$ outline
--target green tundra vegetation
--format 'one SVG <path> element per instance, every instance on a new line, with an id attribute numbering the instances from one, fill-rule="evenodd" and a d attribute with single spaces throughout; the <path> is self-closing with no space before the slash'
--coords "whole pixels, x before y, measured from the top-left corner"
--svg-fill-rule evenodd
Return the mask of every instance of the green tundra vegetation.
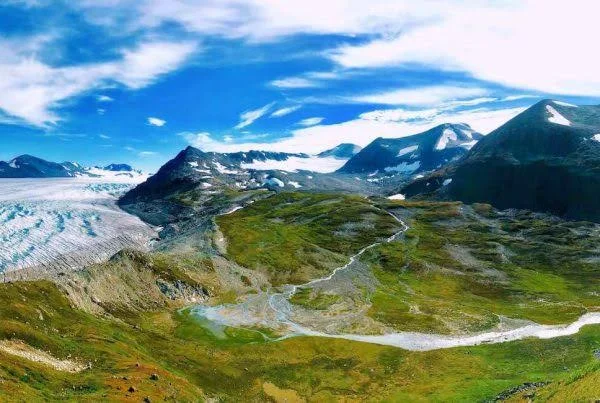
<path id="1" fill-rule="evenodd" d="M 570 323 L 586 312 L 600 308 L 600 239 L 597 226 L 587 223 L 570 222 L 532 213 L 497 213 L 485 205 L 466 206 L 458 203 L 387 202 L 385 207 L 407 218 L 410 229 L 397 241 L 380 245 L 368 251 L 363 258 L 371 267 L 379 281 L 379 286 L 370 298 L 372 304 L 369 313 L 372 317 L 398 329 L 447 333 L 480 331 L 495 325 L 504 317 L 515 319 L 525 319 L 544 324 Z"/>
<path id="2" fill-rule="evenodd" d="M 456 203 L 401 202 L 341 195 L 286 193 L 259 200 L 244 209 L 215 219 L 227 242 L 226 257 L 180 248 L 177 252 L 123 253 L 106 263 L 50 281 L 0 283 L 0 400 L 29 402 L 56 399 L 67 401 L 98 400 L 200 401 L 215 399 L 222 401 L 493 401 L 498 395 L 517 401 L 522 399 L 591 401 L 600 397 L 600 325 L 586 326 L 576 335 L 545 340 L 529 339 L 507 343 L 417 352 L 359 342 L 316 337 L 295 337 L 277 341 L 266 329 L 218 328 L 193 314 L 192 305 L 233 302 L 270 284 L 297 283 L 326 274 L 365 246 L 385 239 L 402 228 L 389 211 L 411 226 L 404 236 L 366 251 L 360 258 L 378 280 L 376 289 L 364 291 L 367 314 L 390 328 L 451 333 L 481 329 L 495 325 L 500 317 L 530 319 L 542 323 L 566 323 L 588 310 L 598 309 L 598 239 L 595 225 L 562 221 L 535 214 L 498 212 L 485 205 L 466 206 Z M 24 344 L 34 351 L 81 364 L 86 368 L 76 373 L 55 369 L 45 363 L 20 357 L 2 347 L 6 340 Z M 339 303 L 343 296 L 302 287 L 292 298 L 292 303 L 322 312 Z"/>
<path id="3" fill-rule="evenodd" d="M 391 235 L 400 229 L 399 223 L 384 210 L 376 206 L 369 200 L 362 197 L 336 194 L 292 193 L 281 193 L 266 199 L 262 200 L 232 214 L 218 217 L 216 222 L 227 238 L 227 255 L 244 267 L 265 271 L 270 278 L 272 284 L 303 283 L 327 274 L 336 267 L 344 264 L 348 257 L 367 245 Z"/>
<path id="4" fill-rule="evenodd" d="M 19 340 L 62 359 L 67 357 L 91 366 L 79 373 L 68 373 L 0 351 L 0 391 L 6 400 L 35 401 L 58 399 L 67 401 L 94 400 L 113 400 L 190 401 L 218 398 L 224 401 L 300 401 L 379 400 L 398 401 L 479 401 L 492 399 L 501 392 L 527 382 L 550 383 L 534 392 L 545 398 L 589 400 L 600 393 L 598 378 L 598 360 L 593 353 L 600 348 L 600 326 L 588 326 L 577 335 L 547 340 L 532 339 L 502 344 L 421 352 L 410 352 L 395 348 L 356 342 L 309 337 L 301 337 L 280 341 L 268 341 L 252 330 L 225 329 L 218 337 L 187 311 L 168 306 L 151 310 L 120 311 L 110 316 L 92 315 L 74 307 L 58 287 L 47 281 L 0 284 L 0 332 L 2 339 Z"/>

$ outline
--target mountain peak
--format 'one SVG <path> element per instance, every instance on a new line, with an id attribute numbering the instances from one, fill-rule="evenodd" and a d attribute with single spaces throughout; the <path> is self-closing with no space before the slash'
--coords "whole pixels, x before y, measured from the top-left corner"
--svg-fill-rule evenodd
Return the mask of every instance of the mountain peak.
<path id="1" fill-rule="evenodd" d="M 339 172 L 352 173 L 401 173 L 406 175 L 436 169 L 464 155 L 483 135 L 473 130 L 469 125 L 461 123 L 443 123 L 424 132 L 399 138 L 378 138 L 371 143 L 351 159 L 341 168 Z"/>
<path id="2" fill-rule="evenodd" d="M 349 159 L 355 155 L 362 150 L 362 147 L 355 144 L 349 143 L 341 143 L 335 147 L 324 151 L 316 155 L 322 158 L 327 157 L 331 157 L 341 159 Z"/>

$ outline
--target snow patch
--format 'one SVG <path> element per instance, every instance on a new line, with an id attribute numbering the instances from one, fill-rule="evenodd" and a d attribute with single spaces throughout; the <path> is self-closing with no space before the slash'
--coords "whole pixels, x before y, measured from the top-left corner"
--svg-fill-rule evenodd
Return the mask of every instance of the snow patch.
<path id="1" fill-rule="evenodd" d="M 193 162 L 189 162 L 188 164 L 193 167 L 198 167 L 198 162 L 194 161 Z"/>
<path id="2" fill-rule="evenodd" d="M 477 140 L 473 140 L 473 141 L 462 143 L 461 142 L 460 146 L 465 148 L 467 149 L 471 149 L 478 141 Z"/>
<path id="3" fill-rule="evenodd" d="M 443 186 L 447 186 L 448 185 L 452 182 L 452 178 L 448 178 L 450 179 L 445 179 L 443 182 Z"/>
<path id="4" fill-rule="evenodd" d="M 290 157 L 286 160 L 280 161 L 276 160 L 254 161 L 251 163 L 241 163 L 241 169 L 268 170 L 278 170 L 290 172 L 296 172 L 300 170 L 310 171 L 322 173 L 330 173 L 335 171 L 342 167 L 347 160 L 343 159 L 339 159 L 332 157 Z"/>
<path id="5" fill-rule="evenodd" d="M 285 186 L 284 182 L 277 178 L 269 178 L 264 182 L 263 186 L 272 187 L 283 187 Z"/>
<path id="6" fill-rule="evenodd" d="M 420 166 L 420 161 L 416 161 L 414 162 L 409 164 L 405 162 L 393 167 L 386 167 L 385 170 L 387 172 L 395 172 L 408 173 L 416 171 Z"/>
<path id="7" fill-rule="evenodd" d="M 237 174 L 240 172 L 238 171 L 229 169 L 218 162 L 217 161 L 213 161 L 213 164 L 219 173 L 226 174 Z"/>
<path id="8" fill-rule="evenodd" d="M 405 196 L 402 194 L 396 194 L 388 197 L 388 199 L 393 200 L 405 200 Z"/>
<path id="9" fill-rule="evenodd" d="M 417 145 L 412 145 L 414 146 L 410 146 L 403 148 L 398 152 L 397 157 L 399 157 L 410 153 L 415 151 L 420 147 Z"/>
<path id="10" fill-rule="evenodd" d="M 446 148 L 448 144 L 449 141 L 457 141 L 458 138 L 456 133 L 451 129 L 444 129 L 444 130 L 437 143 L 436 144 L 435 149 L 438 150 L 442 150 Z"/>
<path id="11" fill-rule="evenodd" d="M 295 188 L 301 188 L 302 186 L 297 182 L 293 181 L 289 181 L 288 183 L 289 185 L 294 187 Z"/>
<path id="12" fill-rule="evenodd" d="M 550 116 L 548 119 L 549 122 L 562 125 L 569 126 L 571 125 L 571 122 L 565 118 L 557 111 L 552 106 L 548 105 L 546 105 L 546 109 Z"/>
<path id="13" fill-rule="evenodd" d="M 555 104 L 562 106 L 570 107 L 574 107 L 576 108 L 579 106 L 572 104 L 560 101 L 553 100 L 552 102 Z"/>
<path id="14" fill-rule="evenodd" d="M 600 133 L 596 134 L 590 139 L 597 141 L 598 142 L 600 142 Z"/>

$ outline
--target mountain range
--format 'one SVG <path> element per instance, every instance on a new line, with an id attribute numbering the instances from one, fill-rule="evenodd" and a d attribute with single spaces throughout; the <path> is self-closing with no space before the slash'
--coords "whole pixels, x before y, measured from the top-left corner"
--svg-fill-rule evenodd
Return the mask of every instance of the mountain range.
<path id="1" fill-rule="evenodd" d="M 468 151 L 483 135 L 473 130 L 466 124 L 451 124 L 447 123 L 435 127 L 422 133 L 400 138 L 378 138 L 352 157 L 338 172 L 348 173 L 391 174 L 397 173 L 413 174 L 438 168 L 465 155 Z"/>
<path id="2" fill-rule="evenodd" d="M 479 202 L 489 203 L 498 208 L 514 208 L 545 212 L 573 219 L 600 221 L 600 203 L 597 197 L 600 191 L 600 106 L 578 106 L 550 100 L 542 100 L 489 134 L 479 141 L 463 159 L 409 184 L 400 191 L 409 197 L 426 195 L 470 203 Z"/>
<path id="3" fill-rule="evenodd" d="M 111 164 L 104 167 L 85 167 L 75 162 L 66 162 L 60 163 L 52 162 L 33 156 L 25 154 L 14 158 L 7 162 L 0 160 L 0 178 L 58 178 L 81 177 L 101 178 L 102 177 L 142 178 L 146 176 L 141 171 L 133 169 L 130 165 L 124 164 Z"/>

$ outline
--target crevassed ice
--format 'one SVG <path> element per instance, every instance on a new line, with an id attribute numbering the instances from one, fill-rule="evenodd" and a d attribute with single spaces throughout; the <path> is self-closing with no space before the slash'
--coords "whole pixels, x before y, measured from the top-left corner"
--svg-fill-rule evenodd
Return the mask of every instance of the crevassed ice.
<path id="1" fill-rule="evenodd" d="M 133 185 L 120 183 L 104 183 L 94 179 L 63 178 L 59 179 L 0 179 L 0 272 L 9 272 L 32 267 L 50 270 L 71 270 L 108 259 L 115 253 L 124 248 L 146 249 L 150 240 L 157 235 L 155 231 L 136 217 L 126 213 L 118 208 L 115 203 L 116 198 Z"/>

